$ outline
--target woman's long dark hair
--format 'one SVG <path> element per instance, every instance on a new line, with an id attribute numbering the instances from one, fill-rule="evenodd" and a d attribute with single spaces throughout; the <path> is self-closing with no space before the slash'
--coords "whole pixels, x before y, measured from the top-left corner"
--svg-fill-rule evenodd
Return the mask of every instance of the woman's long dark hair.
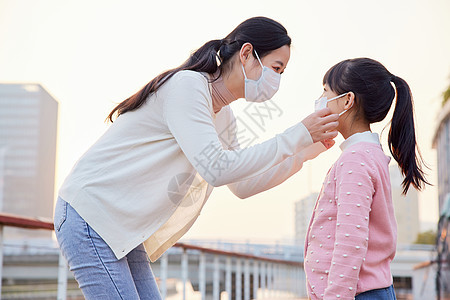
<path id="1" fill-rule="evenodd" d="M 138 108 L 143 104 L 150 94 L 154 93 L 160 87 L 177 72 L 184 70 L 190 70 L 200 72 L 204 72 L 212 74 L 219 70 L 219 78 L 223 70 L 235 53 L 239 52 L 243 44 L 250 42 L 261 58 L 273 51 L 285 45 L 290 46 L 291 40 L 287 33 L 286 29 L 279 23 L 271 19 L 264 17 L 254 17 L 243 22 L 222 40 L 212 40 L 206 43 L 198 49 L 180 66 L 162 73 L 154 78 L 135 94 L 120 103 L 111 111 L 106 120 L 113 122 L 113 118 L 115 114 L 120 115 Z"/>
<path id="2" fill-rule="evenodd" d="M 403 189 L 403 194 L 406 194 L 411 184 L 420 191 L 425 184 L 429 184 L 425 177 L 422 167 L 424 163 L 416 142 L 412 93 L 406 81 L 392 74 L 378 61 L 367 58 L 357 58 L 345 60 L 333 66 L 325 75 L 323 79 L 323 85 L 328 84 L 331 90 L 338 94 L 352 91 L 355 95 L 355 107 L 357 111 L 357 116 L 362 116 L 370 123 L 382 121 L 388 113 L 396 95 L 396 102 L 388 137 L 388 143 L 391 154 L 400 166 L 404 179 L 402 183 Z"/>

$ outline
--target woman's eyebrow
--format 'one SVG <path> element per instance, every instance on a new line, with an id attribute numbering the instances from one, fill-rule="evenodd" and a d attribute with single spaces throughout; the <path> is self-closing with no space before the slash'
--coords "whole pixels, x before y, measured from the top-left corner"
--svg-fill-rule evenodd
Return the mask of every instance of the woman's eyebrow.
<path id="1" fill-rule="evenodd" d="M 275 62 L 279 64 L 283 67 L 284 65 L 284 63 L 278 60 L 276 61 Z"/>

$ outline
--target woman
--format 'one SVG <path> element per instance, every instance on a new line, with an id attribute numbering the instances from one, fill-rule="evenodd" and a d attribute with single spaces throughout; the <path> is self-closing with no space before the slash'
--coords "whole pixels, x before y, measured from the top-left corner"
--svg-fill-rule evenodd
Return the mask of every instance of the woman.
<path id="1" fill-rule="evenodd" d="M 268 18 L 258 17 L 244 21 L 224 39 L 207 42 L 179 67 L 165 72 L 153 79 L 138 92 L 118 105 L 109 115 L 109 121 L 117 118 L 107 131 L 79 160 L 61 187 L 55 211 L 55 231 L 61 250 L 74 274 L 86 299 L 160 299 L 159 293 L 149 264 L 147 252 L 152 262 L 156 260 L 192 226 L 214 187 L 225 185 L 240 198 L 245 198 L 276 186 L 298 171 L 304 161 L 316 155 L 313 143 L 333 139 L 338 133 L 332 130 L 337 126 L 337 114 L 329 115 L 328 108 L 313 114 L 271 139 L 248 148 L 240 149 L 236 134 L 235 119 L 228 104 L 239 98 L 257 102 L 269 100 L 278 89 L 280 78 L 289 60 L 291 40 L 283 26 Z"/>

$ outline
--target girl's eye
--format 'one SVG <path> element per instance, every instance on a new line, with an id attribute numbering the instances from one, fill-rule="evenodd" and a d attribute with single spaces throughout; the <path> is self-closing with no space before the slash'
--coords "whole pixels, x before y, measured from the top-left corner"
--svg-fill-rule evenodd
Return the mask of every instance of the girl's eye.
<path id="1" fill-rule="evenodd" d="M 273 69 L 277 72 L 278 72 L 282 69 L 279 67 L 273 67 Z"/>

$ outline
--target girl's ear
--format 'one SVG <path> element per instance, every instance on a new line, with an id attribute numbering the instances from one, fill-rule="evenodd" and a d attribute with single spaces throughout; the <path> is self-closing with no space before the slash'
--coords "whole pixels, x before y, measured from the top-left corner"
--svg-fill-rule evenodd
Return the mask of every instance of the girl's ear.
<path id="1" fill-rule="evenodd" d="M 347 110 L 354 106 L 355 100 L 355 96 L 353 92 L 349 92 L 345 97 L 345 100 L 344 109 Z"/>
<path id="2" fill-rule="evenodd" d="M 239 58 L 241 63 L 245 66 L 245 65 L 249 60 L 251 57 L 253 50 L 253 46 L 249 43 L 248 42 L 243 44 L 239 53 Z"/>

